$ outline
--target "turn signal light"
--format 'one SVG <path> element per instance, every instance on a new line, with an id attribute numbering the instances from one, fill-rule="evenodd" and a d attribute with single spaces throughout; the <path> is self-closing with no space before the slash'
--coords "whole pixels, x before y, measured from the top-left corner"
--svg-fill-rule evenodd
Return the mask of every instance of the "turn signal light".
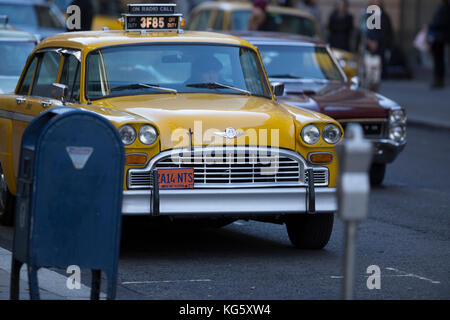
<path id="1" fill-rule="evenodd" d="M 147 161 L 147 155 L 145 154 L 127 154 L 125 157 L 125 161 L 126 165 L 144 165 Z"/>
<path id="2" fill-rule="evenodd" d="M 186 22 L 185 18 L 182 18 L 180 24 L 182 26 L 183 26 L 187 23 Z"/>
<path id="3" fill-rule="evenodd" d="M 333 155 L 330 153 L 310 153 L 308 156 L 308 158 L 311 163 L 320 164 L 324 164 L 331 163 L 333 160 Z"/>

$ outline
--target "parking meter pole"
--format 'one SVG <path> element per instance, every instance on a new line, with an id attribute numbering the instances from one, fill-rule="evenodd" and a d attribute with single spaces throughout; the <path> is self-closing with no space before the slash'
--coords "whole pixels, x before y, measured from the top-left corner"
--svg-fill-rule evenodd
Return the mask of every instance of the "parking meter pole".
<path id="1" fill-rule="evenodd" d="M 355 266 L 356 234 L 357 226 L 357 222 L 347 222 L 345 228 L 345 245 L 344 268 L 344 277 L 343 296 L 345 300 L 354 300 L 354 285 L 355 271 L 354 273 Z"/>
<path id="2" fill-rule="evenodd" d="M 339 209 L 338 213 L 340 217 L 345 223 L 345 243 L 343 293 L 343 299 L 350 300 L 354 298 L 354 288 L 356 249 L 356 234 L 358 223 L 365 219 L 368 213 L 368 206 L 370 187 L 368 172 L 372 157 L 372 145 L 369 141 L 364 139 L 363 132 L 361 126 L 356 124 L 349 124 L 345 132 L 346 137 L 342 143 L 337 146 L 337 151 L 339 168 L 339 172 L 337 188 Z"/>

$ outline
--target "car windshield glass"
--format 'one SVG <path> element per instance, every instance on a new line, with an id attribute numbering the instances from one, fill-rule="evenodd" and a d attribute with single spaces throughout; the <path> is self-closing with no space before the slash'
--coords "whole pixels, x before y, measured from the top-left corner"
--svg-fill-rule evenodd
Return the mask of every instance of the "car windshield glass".
<path id="1" fill-rule="evenodd" d="M 21 73 L 25 65 L 26 60 L 33 49 L 35 45 L 33 42 L 5 41 L 0 41 L 0 76 L 20 76 Z"/>
<path id="2" fill-rule="evenodd" d="M 245 47 L 216 45 L 181 44 L 174 45 L 169 44 L 165 45 L 136 45 L 106 48 L 97 50 L 89 54 L 87 60 L 86 85 L 86 95 L 88 99 L 98 99 L 110 96 L 121 96 L 143 94 L 211 93 L 224 94 L 253 95 L 271 98 L 270 90 L 257 55 L 255 51 Z"/>
<path id="3" fill-rule="evenodd" d="M 19 25 L 31 27 L 42 27 L 47 28 L 60 29 L 65 28 L 57 17 L 55 12 L 48 6 L 22 4 L 0 3 L 0 14 L 8 16 L 8 20 L 10 24 L 14 26 Z"/>
<path id="4" fill-rule="evenodd" d="M 272 17 L 276 29 L 271 31 L 279 32 L 290 33 L 313 37 L 317 36 L 314 21 L 308 18 L 303 17 L 294 15 L 269 12 Z M 250 10 L 240 10 L 232 12 L 231 17 L 232 24 L 232 29 L 242 31 L 248 29 L 248 22 L 251 14 Z"/>
<path id="5" fill-rule="evenodd" d="M 338 68 L 333 61 L 325 47 L 303 46 L 271 45 L 258 45 L 262 55 L 263 62 L 266 68 L 269 78 L 278 78 L 301 79 L 301 78 L 323 80 L 331 80 L 344 81 L 343 77 Z"/>

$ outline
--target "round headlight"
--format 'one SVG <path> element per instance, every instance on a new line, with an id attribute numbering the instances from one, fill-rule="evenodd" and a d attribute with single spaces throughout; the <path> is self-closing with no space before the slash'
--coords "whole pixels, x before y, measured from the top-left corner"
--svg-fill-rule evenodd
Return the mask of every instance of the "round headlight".
<path id="1" fill-rule="evenodd" d="M 406 122 L 406 115 L 404 111 L 402 110 L 391 110 L 390 115 L 390 121 L 391 123 L 395 122 L 399 122 L 404 123 Z"/>
<path id="2" fill-rule="evenodd" d="M 139 140 L 144 144 L 149 145 L 153 144 L 156 140 L 158 136 L 157 130 L 152 126 L 150 125 L 145 125 L 141 127 L 139 131 Z"/>
<path id="3" fill-rule="evenodd" d="M 342 135 L 342 133 L 340 129 L 337 125 L 332 124 L 328 124 L 323 130 L 323 131 L 322 135 L 324 140 L 329 144 L 336 144 L 340 139 Z"/>
<path id="4" fill-rule="evenodd" d="M 391 126 L 389 132 L 389 138 L 397 142 L 402 142 L 406 137 L 406 130 L 404 126 L 398 125 L 394 125 L 396 126 Z"/>
<path id="5" fill-rule="evenodd" d="M 121 137 L 122 141 L 124 145 L 129 145 L 133 143 L 136 139 L 136 132 L 134 128 L 132 126 L 128 125 L 124 125 L 119 129 L 119 133 Z"/>
<path id="6" fill-rule="evenodd" d="M 320 131 L 314 124 L 310 124 L 306 126 L 302 129 L 301 136 L 303 140 L 306 144 L 312 145 L 318 142 L 320 138 Z"/>

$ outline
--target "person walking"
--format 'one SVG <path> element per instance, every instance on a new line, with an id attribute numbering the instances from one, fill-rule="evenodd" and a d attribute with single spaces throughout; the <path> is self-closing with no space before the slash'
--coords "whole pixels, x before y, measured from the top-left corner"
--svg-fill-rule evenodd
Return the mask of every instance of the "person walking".
<path id="1" fill-rule="evenodd" d="M 434 77 L 432 85 L 432 88 L 443 88 L 445 84 L 445 45 L 450 42 L 450 0 L 441 0 L 439 5 L 428 28 L 428 37 L 431 44 L 431 48 L 434 64 Z"/>
<path id="2" fill-rule="evenodd" d="M 255 31 L 275 31 L 276 29 L 275 21 L 271 15 L 267 13 L 266 9 L 267 5 L 267 0 L 253 0 L 253 8 L 249 19 L 248 30 Z"/>
<path id="3" fill-rule="evenodd" d="M 351 38 L 353 30 L 353 17 L 348 11 L 348 0 L 338 0 L 335 7 L 334 11 L 330 15 L 328 24 L 329 38 L 329 42 L 332 47 L 348 51 L 351 51 Z"/>
<path id="4" fill-rule="evenodd" d="M 296 7 L 314 16 L 321 31 L 322 32 L 323 31 L 322 16 L 321 11 L 318 4 L 318 0 L 301 0 L 297 3 Z"/>

